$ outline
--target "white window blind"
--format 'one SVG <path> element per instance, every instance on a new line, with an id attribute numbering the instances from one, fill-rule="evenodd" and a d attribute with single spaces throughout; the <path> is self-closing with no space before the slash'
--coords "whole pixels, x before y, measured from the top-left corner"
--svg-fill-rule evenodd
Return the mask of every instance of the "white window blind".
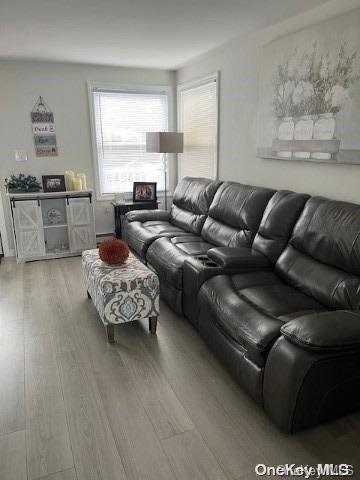
<path id="1" fill-rule="evenodd" d="M 217 178 L 217 154 L 218 150 L 217 141 L 217 124 L 218 110 L 217 87 L 217 74 L 195 83 L 180 85 L 178 91 L 179 131 L 184 132 L 184 153 L 179 155 L 178 168 L 179 179 L 185 176 L 192 176 L 212 178 Z"/>
<path id="2" fill-rule="evenodd" d="M 101 195 L 119 192 L 132 192 L 134 181 L 156 181 L 158 190 L 164 190 L 164 179 L 162 154 L 152 153 L 146 153 L 146 132 L 157 131 L 168 131 L 168 101 L 166 92 L 110 91 L 95 89 L 92 91 L 94 108 L 97 162 L 100 191 Z"/>

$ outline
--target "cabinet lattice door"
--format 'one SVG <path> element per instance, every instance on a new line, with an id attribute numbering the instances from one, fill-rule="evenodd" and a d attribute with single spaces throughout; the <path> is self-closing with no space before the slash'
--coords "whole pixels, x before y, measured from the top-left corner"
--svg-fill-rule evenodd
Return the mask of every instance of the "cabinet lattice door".
<path id="1" fill-rule="evenodd" d="M 69 240 L 71 252 L 80 252 L 87 249 L 95 248 L 96 243 L 92 211 L 92 206 L 88 198 L 70 198 L 68 205 Z"/>
<path id="2" fill-rule="evenodd" d="M 20 258 L 31 258 L 45 255 L 45 246 L 41 208 L 36 200 L 25 200 L 27 201 L 17 202 L 13 211 L 14 215 L 14 220 L 16 235 L 16 241 L 18 256 Z"/>

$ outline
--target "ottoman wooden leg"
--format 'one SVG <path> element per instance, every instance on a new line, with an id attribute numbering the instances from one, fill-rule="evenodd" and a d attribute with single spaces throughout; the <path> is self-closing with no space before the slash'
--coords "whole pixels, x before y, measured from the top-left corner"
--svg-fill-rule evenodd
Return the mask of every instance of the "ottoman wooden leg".
<path id="1" fill-rule="evenodd" d="M 157 317 L 155 316 L 153 317 L 149 317 L 149 329 L 152 334 L 154 334 L 156 333 L 157 323 Z"/>
<path id="2" fill-rule="evenodd" d="M 91 295 L 90 295 L 89 291 L 87 291 L 87 295 L 88 299 L 91 299 Z"/>
<path id="3" fill-rule="evenodd" d="M 105 326 L 108 340 L 109 343 L 114 343 L 114 324 L 109 324 Z"/>

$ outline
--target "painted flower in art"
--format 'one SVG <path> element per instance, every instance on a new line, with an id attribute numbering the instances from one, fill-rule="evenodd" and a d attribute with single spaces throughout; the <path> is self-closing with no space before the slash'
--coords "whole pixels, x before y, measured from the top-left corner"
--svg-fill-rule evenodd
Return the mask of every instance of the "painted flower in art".
<path id="1" fill-rule="evenodd" d="M 309 55 L 304 55 L 300 60 L 298 64 L 297 73 L 297 77 L 305 82 L 309 78 L 309 74 L 311 66 L 310 59 Z"/>
<path id="2" fill-rule="evenodd" d="M 289 59 L 288 68 L 288 74 L 289 78 L 296 78 L 298 73 L 298 51 L 296 48 L 293 53 Z"/>
<path id="3" fill-rule="evenodd" d="M 339 85 L 334 85 L 326 94 L 325 99 L 327 103 L 331 105 L 331 109 L 334 111 L 339 111 L 349 100 L 350 102 L 350 97 L 349 93 L 347 89 Z"/>
<path id="4" fill-rule="evenodd" d="M 295 88 L 293 94 L 293 101 L 295 105 L 299 105 L 304 102 L 306 101 L 314 95 L 314 89 L 313 85 L 309 82 L 304 81 L 300 81 Z"/>
<path id="5" fill-rule="evenodd" d="M 325 80 L 328 79 L 329 75 L 330 75 L 329 66 L 328 62 L 323 58 L 322 58 L 320 66 L 319 74 L 321 79 Z"/>
<path id="6" fill-rule="evenodd" d="M 279 96 L 285 100 L 283 101 L 288 101 L 291 97 L 293 94 L 295 87 L 295 82 L 290 80 L 288 80 L 283 84 L 279 86 Z"/>

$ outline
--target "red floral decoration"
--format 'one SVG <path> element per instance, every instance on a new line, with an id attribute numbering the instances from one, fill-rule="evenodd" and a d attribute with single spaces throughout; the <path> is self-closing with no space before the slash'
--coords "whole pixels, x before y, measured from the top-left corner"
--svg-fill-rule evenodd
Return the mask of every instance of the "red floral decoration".
<path id="1" fill-rule="evenodd" d="M 127 259 L 129 255 L 129 249 L 127 243 L 123 241 L 118 239 L 109 240 L 102 242 L 99 246 L 99 255 L 101 260 L 106 263 L 111 264 L 117 264 L 124 263 Z"/>

